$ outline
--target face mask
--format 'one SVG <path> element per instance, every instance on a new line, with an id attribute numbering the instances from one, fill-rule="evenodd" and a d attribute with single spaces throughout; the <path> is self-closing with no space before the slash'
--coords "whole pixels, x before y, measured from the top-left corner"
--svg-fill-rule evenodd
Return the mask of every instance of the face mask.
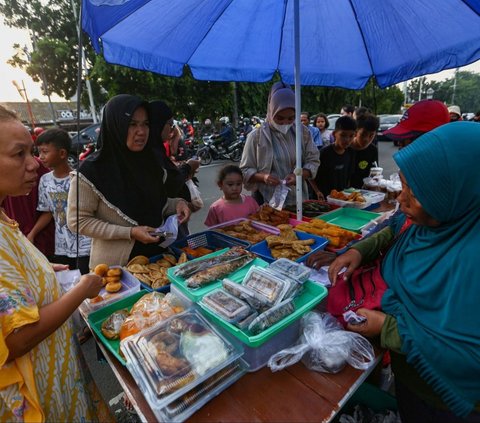
<path id="1" fill-rule="evenodd" d="M 275 122 L 271 122 L 271 126 L 283 134 L 286 134 L 293 125 L 293 124 L 280 125 Z"/>

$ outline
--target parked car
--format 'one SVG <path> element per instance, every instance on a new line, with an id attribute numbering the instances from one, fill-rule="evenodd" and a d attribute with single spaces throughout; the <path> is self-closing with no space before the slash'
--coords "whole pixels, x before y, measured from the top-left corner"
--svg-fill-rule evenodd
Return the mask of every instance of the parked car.
<path id="1" fill-rule="evenodd" d="M 335 128 L 335 124 L 337 119 L 343 115 L 340 114 L 331 114 L 327 115 L 327 117 L 329 122 L 329 126 L 328 129 L 333 131 Z"/>
<path id="2" fill-rule="evenodd" d="M 82 153 L 87 145 L 92 143 L 96 144 L 98 136 L 98 132 L 97 129 L 100 128 L 101 123 L 98 123 L 87 126 L 78 133 L 74 132 L 70 132 L 72 143 L 72 148 L 71 153 L 69 156 L 69 164 L 73 167 L 75 167 L 78 161 L 78 157 L 79 153 Z"/>
<path id="3" fill-rule="evenodd" d="M 383 136 L 383 132 L 391 128 L 397 124 L 400 120 L 402 116 L 401 114 L 392 114 L 388 115 L 380 115 L 379 118 L 380 122 L 378 131 L 377 132 L 377 140 L 380 141 L 389 141 L 391 140 L 384 135 Z"/>

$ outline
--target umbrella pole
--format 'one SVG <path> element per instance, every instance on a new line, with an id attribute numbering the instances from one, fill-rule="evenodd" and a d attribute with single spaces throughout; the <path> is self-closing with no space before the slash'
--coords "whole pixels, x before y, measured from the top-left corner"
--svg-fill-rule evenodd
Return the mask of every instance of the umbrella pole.
<path id="1" fill-rule="evenodd" d="M 300 118 L 301 110 L 301 94 L 300 71 L 300 35 L 299 4 L 299 0 L 294 0 L 294 49 L 295 63 L 294 67 L 295 89 L 295 116 L 296 138 L 296 167 L 294 173 L 296 176 L 296 194 L 297 216 L 297 220 L 302 220 L 302 190 L 303 186 L 302 169 L 302 136 L 303 130 Z"/>

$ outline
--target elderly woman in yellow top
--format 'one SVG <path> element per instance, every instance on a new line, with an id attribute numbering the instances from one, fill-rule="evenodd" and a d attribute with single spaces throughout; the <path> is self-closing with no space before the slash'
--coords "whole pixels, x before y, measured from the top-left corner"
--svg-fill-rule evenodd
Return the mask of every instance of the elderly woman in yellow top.
<path id="1" fill-rule="evenodd" d="M 94 421 L 97 417 L 83 382 L 69 317 L 85 299 L 95 297 L 102 287 L 101 278 L 95 275 L 84 275 L 76 286 L 62 296 L 53 268 L 42 253 L 21 233 L 16 222 L 9 219 L 2 209 L 0 215 L 0 421 L 47 421 L 51 422 Z M 35 185 L 38 164 L 33 155 L 33 144 L 29 133 L 13 113 L 0 106 L 0 205 L 7 196 L 27 195 Z"/>
<path id="2" fill-rule="evenodd" d="M 248 135 L 240 165 L 244 178 L 246 190 L 253 191 L 254 197 L 260 205 L 264 202 L 269 202 L 272 197 L 276 187 L 284 179 L 288 187 L 296 184 L 296 178 L 293 172 L 296 165 L 295 129 L 294 125 L 295 115 L 295 95 L 291 88 L 282 82 L 278 82 L 272 86 L 269 96 L 266 122 L 260 127 L 255 129 Z M 308 198 L 307 188 L 305 180 L 315 177 L 320 163 L 318 150 L 313 141 L 308 127 L 302 126 L 302 146 L 303 190 L 304 198 Z M 295 190 L 291 189 L 284 204 L 295 204 Z"/>

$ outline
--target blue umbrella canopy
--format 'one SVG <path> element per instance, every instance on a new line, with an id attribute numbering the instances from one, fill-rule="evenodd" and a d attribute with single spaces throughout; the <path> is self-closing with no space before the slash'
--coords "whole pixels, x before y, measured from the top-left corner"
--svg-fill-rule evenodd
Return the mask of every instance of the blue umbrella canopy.
<path id="1" fill-rule="evenodd" d="M 89 35 L 97 52 L 102 52 L 107 62 L 171 76 L 181 76 L 187 64 L 195 79 L 205 80 L 267 82 L 277 70 L 285 82 L 294 83 L 294 56 L 293 0 L 83 0 L 82 27 Z M 480 59 L 480 0 L 300 0 L 299 21 L 301 84 L 362 89 L 373 75 L 379 86 L 384 87 L 422 75 L 468 64 Z"/>

